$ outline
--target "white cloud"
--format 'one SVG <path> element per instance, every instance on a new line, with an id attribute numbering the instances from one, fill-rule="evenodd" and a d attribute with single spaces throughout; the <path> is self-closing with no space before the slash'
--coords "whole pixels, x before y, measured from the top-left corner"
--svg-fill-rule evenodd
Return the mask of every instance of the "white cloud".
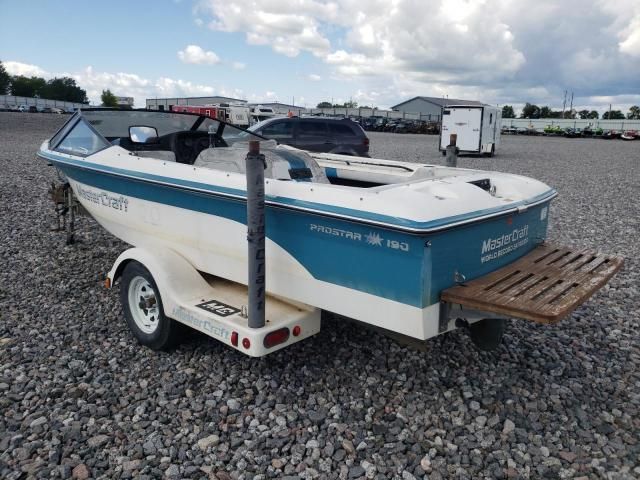
<path id="1" fill-rule="evenodd" d="M 321 32 L 320 20 L 332 17 L 336 13 L 337 5 L 332 2 L 326 4 L 316 0 L 298 0 L 293 7 L 288 0 L 270 0 L 266 2 L 251 0 L 242 0 L 229 2 L 225 0 L 206 0 L 200 2 L 195 9 L 198 16 L 208 15 L 212 18 L 208 25 L 210 29 L 227 32 L 244 32 L 248 43 L 254 45 L 269 45 L 278 53 L 294 58 L 303 50 L 321 57 L 329 51 L 330 43 L 327 37 Z"/>
<path id="2" fill-rule="evenodd" d="M 48 77 L 47 72 L 35 65 L 29 64 L 13 61 L 7 61 L 2 63 L 7 71 L 10 75 L 21 75 L 29 77 L 34 76 Z"/>
<path id="3" fill-rule="evenodd" d="M 640 68 L 640 2 L 636 0 L 569 0 L 558 2 L 554 0 L 488 1 L 484 0 L 372 0 L 365 2 L 350 0 L 297 0 L 293 9 L 290 0 L 200 0 L 195 9 L 197 15 L 208 23 L 209 28 L 219 31 L 244 33 L 248 44 L 269 46 L 276 52 L 291 58 L 308 51 L 325 63 L 329 71 L 322 76 L 344 84 L 349 81 L 363 92 L 378 92 L 377 102 L 392 104 L 404 99 L 405 94 L 467 96 L 490 102 L 557 102 L 565 88 L 576 91 L 576 98 L 637 94 L 639 90 L 638 75 Z M 580 18 L 574 22 L 566 22 L 566 18 Z"/>
<path id="4" fill-rule="evenodd" d="M 117 96 L 133 96 L 138 107 L 144 107 L 146 98 L 162 97 L 221 95 L 242 99 L 245 95 L 242 90 L 194 83 L 190 81 L 165 77 L 160 77 L 154 80 L 142 77 L 136 74 L 121 72 L 113 73 L 95 71 L 93 67 L 89 66 L 77 72 L 48 72 L 38 66 L 14 61 L 3 62 L 9 74 L 16 75 L 21 74 L 42 76 L 46 79 L 56 77 L 67 76 L 73 78 L 80 87 L 86 90 L 91 104 L 99 104 L 102 90 L 109 89 Z"/>
<path id="5" fill-rule="evenodd" d="M 206 51 L 201 47 L 197 45 L 189 45 L 177 53 L 178 57 L 182 62 L 190 64 L 207 64 L 212 65 L 220 62 L 220 58 L 212 51 Z"/>
<path id="6" fill-rule="evenodd" d="M 615 5 L 605 2 L 602 5 L 603 9 L 610 12 L 615 18 L 613 25 L 617 29 L 618 45 L 619 51 L 633 57 L 640 58 L 640 3 L 636 0 L 617 0 Z"/>
<path id="7" fill-rule="evenodd" d="M 246 64 L 242 62 L 237 61 L 233 61 L 231 65 L 234 70 L 243 70 L 246 68 Z"/>
<path id="8" fill-rule="evenodd" d="M 322 78 L 320 75 L 311 73 L 313 74 L 308 74 L 306 77 L 308 80 L 317 82 L 322 80 Z"/>

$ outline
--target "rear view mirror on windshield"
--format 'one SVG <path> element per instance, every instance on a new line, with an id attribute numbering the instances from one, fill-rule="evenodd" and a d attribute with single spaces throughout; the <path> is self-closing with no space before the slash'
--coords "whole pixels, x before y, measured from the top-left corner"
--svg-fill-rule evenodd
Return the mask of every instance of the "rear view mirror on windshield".
<path id="1" fill-rule="evenodd" d="M 158 133 L 156 127 L 146 126 L 129 126 L 129 136 L 131 141 L 135 143 L 154 143 L 158 138 Z"/>

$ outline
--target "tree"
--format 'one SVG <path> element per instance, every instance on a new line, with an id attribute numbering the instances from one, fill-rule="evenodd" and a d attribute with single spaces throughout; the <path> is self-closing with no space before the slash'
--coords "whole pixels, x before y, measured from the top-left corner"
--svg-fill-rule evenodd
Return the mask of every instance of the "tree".
<path id="1" fill-rule="evenodd" d="M 7 94 L 10 90 L 11 81 L 11 77 L 6 71 L 1 61 L 0 62 L 0 95 Z"/>
<path id="2" fill-rule="evenodd" d="M 629 119 L 640 119 L 640 107 L 635 105 L 630 107 L 629 112 L 627 115 L 628 120 Z"/>
<path id="3" fill-rule="evenodd" d="M 40 94 L 41 89 L 47 84 L 43 77 L 28 77 L 19 75 L 17 76 L 13 76 L 11 80 L 11 94 L 15 96 L 34 97 L 42 96 Z"/>
<path id="4" fill-rule="evenodd" d="M 103 90 L 101 96 L 102 106 L 106 107 L 110 107 L 117 108 L 118 106 L 118 102 L 116 97 L 108 88 L 107 90 Z"/>
<path id="5" fill-rule="evenodd" d="M 608 111 L 603 114 L 602 119 L 606 119 L 621 120 L 625 119 L 625 117 L 623 113 L 619 110 L 611 110 L 613 111 Z"/>
<path id="6" fill-rule="evenodd" d="M 345 102 L 342 104 L 334 104 L 333 107 L 338 108 L 356 108 L 358 107 L 358 103 L 354 101 L 347 101 L 349 102 Z"/>
<path id="7" fill-rule="evenodd" d="M 584 109 L 577 112 L 578 116 L 579 114 L 580 119 L 589 119 L 590 112 L 588 110 Z"/>
<path id="8" fill-rule="evenodd" d="M 552 111 L 548 106 L 544 106 L 540 108 L 540 118 L 552 118 Z"/>
<path id="9" fill-rule="evenodd" d="M 329 102 L 325 101 L 318 103 L 316 108 L 331 108 L 332 106 L 333 105 Z"/>
<path id="10" fill-rule="evenodd" d="M 85 90 L 79 87 L 74 79 L 69 77 L 49 79 L 39 92 L 41 98 L 81 103 L 88 103 L 88 99 Z"/>
<path id="11" fill-rule="evenodd" d="M 588 118 L 591 119 L 598 119 L 599 117 L 599 113 L 597 111 L 593 110 L 589 113 Z"/>
<path id="12" fill-rule="evenodd" d="M 510 105 L 504 105 L 502 108 L 502 118 L 515 118 L 515 113 L 513 107 Z"/>
<path id="13" fill-rule="evenodd" d="M 534 119 L 540 118 L 540 109 L 537 105 L 531 104 L 527 102 L 523 108 L 521 114 L 521 118 L 525 118 Z"/>

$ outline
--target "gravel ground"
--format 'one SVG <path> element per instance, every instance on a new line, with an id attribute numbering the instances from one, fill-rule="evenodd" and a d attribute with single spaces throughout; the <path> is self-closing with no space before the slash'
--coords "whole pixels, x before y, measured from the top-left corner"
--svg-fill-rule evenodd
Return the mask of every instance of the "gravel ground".
<path id="1" fill-rule="evenodd" d="M 66 247 L 62 236 L 47 229 L 53 218 L 46 191 L 56 172 L 34 156 L 39 144 L 67 118 L 53 115 L 0 113 L 1 208 L 0 218 L 0 478 L 206 478 L 231 479 L 300 478 L 463 478 L 640 478 L 640 346 L 637 334 L 640 275 L 638 230 L 640 143 L 583 139 L 506 137 L 495 158 L 461 158 L 460 165 L 527 174 L 551 184 L 561 193 L 551 209 L 551 240 L 572 245 L 587 245 L 627 256 L 625 268 L 606 288 L 558 326 L 543 326 L 513 320 L 501 348 L 489 354 L 476 351 L 462 330 L 426 342 L 426 352 L 410 350 L 381 335 L 365 331 L 348 322 L 326 321 L 320 335 L 262 359 L 251 359 L 199 334 L 192 334 L 172 353 L 157 353 L 137 346 L 125 325 L 115 291 L 101 288 L 104 275 L 124 246 L 87 218 L 79 222 L 80 245 Z M 433 136 L 375 134 L 371 134 L 372 155 L 397 159 L 442 162 Z"/>

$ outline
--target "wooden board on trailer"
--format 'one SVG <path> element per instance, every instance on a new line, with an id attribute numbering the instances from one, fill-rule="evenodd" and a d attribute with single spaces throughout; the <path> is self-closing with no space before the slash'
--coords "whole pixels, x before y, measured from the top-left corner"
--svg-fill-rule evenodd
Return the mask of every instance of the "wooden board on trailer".
<path id="1" fill-rule="evenodd" d="M 555 323 L 568 315 L 604 285 L 623 266 L 623 258 L 595 252 L 589 249 L 575 249 L 543 244 L 515 262 L 480 278 L 444 290 L 441 295 L 442 301 L 461 305 L 465 307 L 546 324 Z"/>

